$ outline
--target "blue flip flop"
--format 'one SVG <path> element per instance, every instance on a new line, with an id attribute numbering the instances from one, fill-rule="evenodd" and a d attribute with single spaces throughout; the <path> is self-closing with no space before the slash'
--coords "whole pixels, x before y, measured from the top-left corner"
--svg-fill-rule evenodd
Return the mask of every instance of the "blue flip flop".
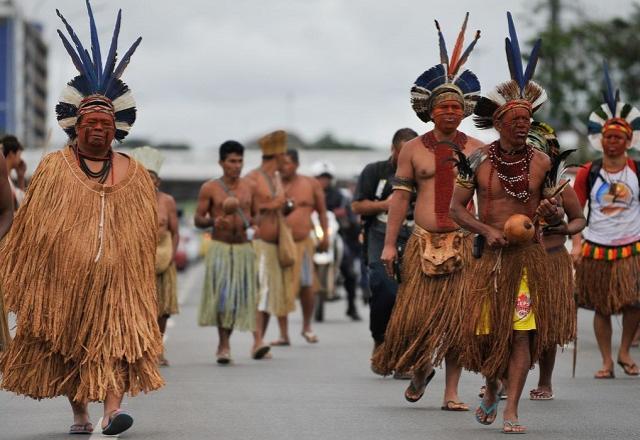
<path id="1" fill-rule="evenodd" d="M 112 436 L 117 435 L 125 431 L 130 428 L 133 424 L 134 420 L 132 416 L 125 412 L 120 410 L 117 410 L 110 416 L 108 425 L 102 429 L 102 434 L 105 435 Z"/>
<path id="2" fill-rule="evenodd" d="M 476 411 L 475 417 L 477 422 L 484 425 L 490 425 L 494 422 L 497 417 L 497 411 L 500 400 L 499 398 L 497 401 L 488 408 L 485 406 L 484 401 L 481 401 L 479 408 L 484 415 L 479 416 Z M 486 419 L 494 414 L 496 415 L 491 422 L 487 422 Z M 484 421 L 482 420 L 484 417 Z"/>

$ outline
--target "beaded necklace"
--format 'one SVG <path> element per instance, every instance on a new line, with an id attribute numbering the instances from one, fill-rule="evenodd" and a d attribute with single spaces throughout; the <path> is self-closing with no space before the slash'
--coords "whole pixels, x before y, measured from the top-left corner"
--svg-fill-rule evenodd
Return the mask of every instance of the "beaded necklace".
<path id="1" fill-rule="evenodd" d="M 527 203 L 530 197 L 529 186 L 529 171 L 530 165 L 534 152 L 532 147 L 527 144 L 523 150 L 506 155 L 500 148 L 499 141 L 495 141 L 490 145 L 488 153 L 492 166 L 495 170 L 502 185 L 506 193 L 523 203 Z M 508 160 L 505 156 L 509 156 Z"/>
<path id="2" fill-rule="evenodd" d="M 91 179 L 97 179 L 100 184 L 104 184 L 109 176 L 111 174 L 111 184 L 113 185 L 114 176 L 111 172 L 113 165 L 113 150 L 110 149 L 105 157 L 98 157 L 89 155 L 79 150 L 78 146 L 73 146 L 74 153 L 78 164 L 82 171 Z M 87 160 L 101 162 L 103 163 L 101 169 L 96 172 L 92 171 L 86 162 Z"/>

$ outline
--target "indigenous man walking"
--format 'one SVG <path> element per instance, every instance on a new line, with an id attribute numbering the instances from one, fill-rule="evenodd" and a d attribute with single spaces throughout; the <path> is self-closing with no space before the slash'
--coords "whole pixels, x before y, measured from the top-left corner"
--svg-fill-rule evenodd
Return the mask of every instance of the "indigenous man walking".
<path id="1" fill-rule="evenodd" d="M 158 219 L 158 242 L 156 250 L 156 280 L 158 307 L 158 321 L 160 332 L 164 335 L 169 317 L 179 312 L 177 293 L 177 272 L 174 260 L 179 240 L 178 220 L 176 202 L 172 196 L 159 190 L 160 184 L 159 172 L 164 160 L 161 152 L 153 148 L 146 146 L 132 150 L 131 155 L 147 169 L 156 188 L 156 192 Z M 169 363 L 164 354 L 164 345 L 163 350 L 158 359 L 159 366 L 168 366 Z"/>
<path id="2" fill-rule="evenodd" d="M 415 225 L 404 254 L 398 294 L 383 343 L 374 355 L 373 367 L 384 374 L 407 371 L 413 367 L 413 378 L 405 393 L 406 400 L 414 403 L 422 397 L 428 384 L 435 374 L 435 366 L 446 357 L 446 382 L 442 409 L 449 411 L 467 411 L 468 407 L 460 401 L 457 389 L 461 371 L 457 358 L 456 347 L 449 344 L 456 339 L 452 333 L 458 331 L 455 327 L 463 294 L 464 262 L 470 258 L 471 240 L 449 216 L 449 208 L 455 180 L 454 161 L 455 154 L 468 155 L 483 144 L 457 130 L 463 118 L 471 114 L 479 95 L 480 83 L 470 70 L 459 71 L 479 37 L 479 31 L 463 57 L 460 51 L 468 18 L 467 14 L 456 46 L 460 48 L 453 53 L 451 59 L 445 57 L 440 64 L 424 72 L 416 81 L 412 89 L 412 105 L 419 118 L 426 122 L 433 120 L 435 128 L 425 134 L 406 143 L 400 152 L 391 202 L 384 247 L 381 258 L 389 275 L 393 274 L 397 256 L 397 238 L 402 224 L 405 220 L 412 193 L 418 191 L 415 206 Z M 441 53 L 446 54 L 446 49 L 441 46 Z"/>
<path id="3" fill-rule="evenodd" d="M 253 231 L 250 220 L 255 211 L 254 182 L 240 177 L 244 161 L 244 146 L 235 141 L 226 141 L 219 147 L 219 163 L 223 171 L 223 177 L 209 181 L 201 186 L 195 218 L 195 226 L 212 229 L 212 241 L 208 249 L 205 262 L 205 278 L 199 310 L 198 323 L 202 326 L 218 326 L 219 342 L 216 356 L 218 364 L 225 365 L 231 363 L 230 335 L 235 328 L 241 331 L 254 331 L 255 339 L 251 355 L 256 360 L 264 358 L 270 350 L 269 346 L 263 344 L 261 339 L 255 331 L 258 298 L 256 256 L 252 245 Z"/>
<path id="4" fill-rule="evenodd" d="M 575 340 L 577 327 L 574 294 L 574 280 L 572 259 L 565 245 L 568 235 L 580 234 L 586 223 L 581 205 L 573 188 L 567 185 L 555 198 L 559 207 L 566 213 L 567 221 L 554 226 L 544 225 L 542 240 L 547 256 L 547 267 L 553 268 L 556 285 L 548 292 L 551 297 L 550 301 L 554 306 L 551 311 L 555 314 L 551 319 L 554 324 L 550 329 L 555 333 L 549 338 L 556 343 L 543 351 L 539 360 L 539 377 L 538 386 L 529 392 L 530 399 L 544 401 L 553 399 L 552 375 L 555 363 L 557 348 Z M 551 160 L 555 175 L 548 174 L 547 186 L 551 188 L 561 185 L 566 185 L 567 181 L 562 179 L 563 161 L 573 150 L 561 153 L 559 143 L 552 127 L 543 122 L 533 121 L 528 136 L 528 143 L 548 155 Z"/>
<path id="5" fill-rule="evenodd" d="M 496 127 L 500 139 L 477 151 L 470 160 L 476 172 L 459 165 L 460 174 L 451 205 L 451 214 L 457 223 L 481 237 L 476 239 L 475 259 L 469 269 L 468 287 L 463 308 L 466 315 L 461 322 L 463 339 L 461 360 L 464 367 L 483 374 L 487 380 L 487 388 L 476 414 L 477 422 L 488 425 L 495 421 L 498 403 L 498 378 L 507 377 L 509 394 L 504 415 L 503 433 L 523 433 L 527 429 L 518 422 L 518 403 L 529 369 L 543 350 L 555 344 L 551 328 L 554 324 L 550 291 L 554 283 L 546 263 L 547 259 L 543 246 L 535 241 L 534 217 L 541 217 L 550 225 L 555 226 L 562 220 L 554 200 L 543 200 L 543 188 L 551 163 L 547 156 L 526 143 L 533 113 L 546 99 L 546 94 L 540 86 L 531 80 L 537 59 L 535 46 L 527 70 L 523 69 L 514 25 L 508 12 L 510 36 L 507 40 L 507 57 L 512 70 L 512 80 L 499 85 L 487 98 L 482 98 L 475 109 L 476 125 L 480 128 Z M 478 199 L 479 220 L 465 208 L 475 193 Z M 482 242 L 487 242 L 480 254 Z"/>
<path id="6" fill-rule="evenodd" d="M 284 193 L 291 210 L 286 217 L 286 224 L 290 227 L 296 248 L 295 262 L 293 266 L 292 293 L 300 298 L 303 321 L 301 334 L 308 343 L 317 343 L 318 339 L 311 326 L 311 322 L 315 304 L 315 295 L 317 287 L 313 257 L 317 247 L 322 252 L 327 251 L 329 242 L 324 191 L 317 180 L 308 176 L 298 174 L 299 160 L 298 150 L 288 149 L 281 167 Z M 311 215 L 314 211 L 318 213 L 319 222 L 323 233 L 320 242 L 316 245 L 311 235 L 313 227 Z M 288 329 L 288 316 L 278 317 L 280 329 Z M 287 332 L 284 340 L 289 341 Z"/>
<path id="7" fill-rule="evenodd" d="M 250 172 L 246 177 L 254 182 L 257 211 L 257 238 L 254 242 L 258 260 L 258 277 L 259 299 L 256 329 L 256 341 L 261 341 L 266 332 L 270 316 L 283 317 L 295 310 L 295 293 L 291 289 L 293 281 L 293 270 L 290 264 L 295 262 L 295 253 L 293 249 L 288 250 L 294 261 L 286 266 L 279 258 L 279 246 L 284 245 L 283 234 L 288 234 L 291 243 L 290 231 L 285 223 L 283 211 L 286 201 L 279 171 L 284 161 L 287 143 L 287 135 L 285 131 L 279 130 L 263 136 L 259 141 L 262 152 L 262 162 L 260 167 Z M 280 337 L 270 345 L 281 346 L 290 345 L 286 328 L 280 327 Z M 283 325 L 286 321 L 280 319 L 279 324 Z"/>
<path id="8" fill-rule="evenodd" d="M 98 427 L 103 434 L 116 435 L 132 426 L 133 418 L 120 408 L 124 393 L 134 394 L 155 390 L 163 385 L 156 363 L 161 350 L 161 338 L 157 323 L 157 307 L 154 265 L 157 229 L 156 198 L 155 189 L 147 171 L 135 161 L 110 149 L 113 138 L 121 140 L 128 134 L 136 114 L 135 103 L 129 89 L 119 78 L 140 40 L 138 39 L 117 66 L 115 57 L 120 18 L 119 13 L 111 48 L 103 67 L 95 23 L 88 1 L 92 41 L 92 60 L 64 18 L 59 14 L 78 49 L 78 54 L 63 35 L 59 33 L 80 75 L 69 82 L 56 109 L 59 123 L 70 137 L 69 145 L 45 156 L 35 172 L 12 229 L 2 243 L 0 269 L 8 309 L 17 315 L 17 334 L 0 361 L 3 389 L 37 399 L 67 396 L 71 405 L 74 421 L 69 433 L 92 433 L 93 427 L 89 420 L 88 402 L 104 401 L 104 415 Z"/>
<path id="9" fill-rule="evenodd" d="M 594 331 L 602 359 L 602 368 L 596 372 L 595 379 L 609 379 L 615 377 L 611 343 L 612 336 L 611 315 L 622 313 L 622 333 L 617 362 L 627 375 L 638 376 L 640 371 L 629 351 L 636 330 L 640 321 L 640 204 L 639 199 L 640 163 L 629 158 L 627 150 L 637 145 L 640 122 L 640 111 L 630 105 L 619 101 L 618 90 L 614 92 L 605 63 L 606 102 L 592 113 L 589 120 L 589 137 L 592 145 L 603 153 L 603 157 L 587 164 L 578 171 L 574 187 L 582 205 L 588 205 L 587 226 L 582 236 L 574 236 L 572 256 L 577 263 L 576 280 L 579 305 L 595 310 Z"/>

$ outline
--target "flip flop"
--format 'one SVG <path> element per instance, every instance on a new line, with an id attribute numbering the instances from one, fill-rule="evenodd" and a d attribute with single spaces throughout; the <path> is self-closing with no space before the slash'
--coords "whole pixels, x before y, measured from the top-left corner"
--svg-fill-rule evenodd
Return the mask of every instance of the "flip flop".
<path id="1" fill-rule="evenodd" d="M 445 405 L 441 406 L 441 410 L 446 411 L 458 412 L 462 412 L 469 411 L 469 408 L 465 403 L 461 402 L 457 402 L 452 400 L 448 400 Z"/>
<path id="2" fill-rule="evenodd" d="M 623 369 L 626 375 L 632 376 L 636 376 L 640 375 L 640 371 L 639 373 L 637 370 L 635 372 L 632 370 L 637 369 L 637 365 L 635 363 L 629 364 L 618 360 L 617 362 Z"/>
<path id="3" fill-rule="evenodd" d="M 526 434 L 527 432 L 527 428 L 516 421 L 512 421 L 504 420 L 503 423 L 503 427 L 502 432 L 505 434 Z M 508 428 L 509 430 L 506 429 Z"/>
<path id="4" fill-rule="evenodd" d="M 116 436 L 130 428 L 133 424 L 134 420 L 132 416 L 119 409 L 115 410 L 109 418 L 109 422 L 107 426 L 102 429 L 102 434 L 106 436 Z M 102 426 L 102 418 L 101 418 L 98 426 Z"/>
<path id="5" fill-rule="evenodd" d="M 538 389 L 532 389 L 529 394 L 530 394 L 530 400 L 545 401 L 552 400 L 554 399 L 554 395 L 552 392 L 540 390 Z"/>
<path id="6" fill-rule="evenodd" d="M 291 346 L 290 341 L 283 339 L 278 339 L 273 341 L 268 345 L 273 346 Z"/>
<path id="7" fill-rule="evenodd" d="M 424 382 L 422 386 L 422 390 L 417 398 L 409 396 L 407 393 L 411 387 L 415 392 L 420 391 L 416 387 L 412 379 L 404 395 L 406 400 L 409 402 L 414 403 L 420 400 L 423 396 L 425 392 L 426 388 L 435 375 L 435 367 L 430 374 L 426 377 Z"/>
<path id="8" fill-rule="evenodd" d="M 252 358 L 256 360 L 259 360 L 264 359 L 269 352 L 271 347 L 267 345 L 263 345 L 263 346 L 257 348 L 252 354 Z"/>
<path id="9" fill-rule="evenodd" d="M 500 400 L 498 398 L 491 406 L 487 408 L 484 403 L 484 401 L 481 401 L 478 409 L 480 409 L 482 413 L 482 416 L 479 416 L 476 411 L 475 417 L 477 422 L 484 425 L 490 425 L 495 422 L 497 415 L 497 411 Z M 487 422 L 487 418 L 495 414 L 491 422 Z"/>
<path id="10" fill-rule="evenodd" d="M 71 435 L 91 435 L 93 432 L 93 428 L 94 430 L 92 423 L 89 422 L 85 424 L 74 424 L 70 426 L 69 433 Z"/>
<path id="11" fill-rule="evenodd" d="M 595 379 L 613 379 L 615 378 L 615 374 L 613 370 L 605 369 L 600 369 L 602 370 L 598 370 L 594 376 Z"/>
<path id="12" fill-rule="evenodd" d="M 309 343 L 318 343 L 319 341 L 318 337 L 312 332 L 302 332 L 301 334 L 308 344 Z"/>

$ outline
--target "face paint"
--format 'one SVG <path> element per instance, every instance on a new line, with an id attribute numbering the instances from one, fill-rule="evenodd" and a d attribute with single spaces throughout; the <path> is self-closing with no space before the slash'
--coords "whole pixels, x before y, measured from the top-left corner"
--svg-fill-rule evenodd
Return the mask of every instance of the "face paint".
<path id="1" fill-rule="evenodd" d="M 527 136 L 531 125 L 531 115 L 528 109 L 519 107 L 506 111 L 496 126 L 496 127 L 500 133 L 501 140 L 505 143 L 515 147 L 526 145 Z"/>
<path id="2" fill-rule="evenodd" d="M 437 129 L 446 134 L 454 132 L 460 124 L 464 116 L 464 109 L 460 102 L 456 100 L 446 100 L 438 103 L 433 110 L 431 116 Z"/>

